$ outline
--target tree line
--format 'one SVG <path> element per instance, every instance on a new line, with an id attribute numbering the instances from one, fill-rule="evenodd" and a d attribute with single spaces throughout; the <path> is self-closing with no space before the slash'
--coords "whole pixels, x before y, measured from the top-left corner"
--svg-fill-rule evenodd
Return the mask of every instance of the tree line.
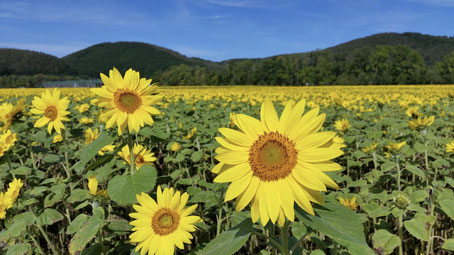
<path id="1" fill-rule="evenodd" d="M 286 85 L 294 86 L 303 85 L 330 85 L 415 84 L 454 84 L 454 51 L 447 55 L 441 60 L 432 65 L 427 65 L 419 52 L 404 45 L 391 46 L 385 45 L 372 47 L 364 46 L 348 52 L 316 51 L 304 54 L 283 55 L 262 59 L 252 59 L 232 60 L 223 62 L 218 66 L 207 67 L 198 65 L 192 66 L 184 64 L 176 65 L 161 73 L 155 73 L 154 77 L 158 77 L 160 84 L 165 85 Z"/>

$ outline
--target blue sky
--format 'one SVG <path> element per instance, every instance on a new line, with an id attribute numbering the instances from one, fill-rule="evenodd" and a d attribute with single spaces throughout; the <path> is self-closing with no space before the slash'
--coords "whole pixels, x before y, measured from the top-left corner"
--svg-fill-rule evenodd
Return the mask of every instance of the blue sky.
<path id="1" fill-rule="evenodd" d="M 300 0 L 145 0 L 141 1 L 93 0 L 88 1 L 72 0 L 59 0 L 23 1 L 0 0 L 0 48 L 15 48 L 35 50 L 61 57 L 100 42 L 137 41 L 158 45 L 177 51 L 185 55 L 216 61 L 234 58 L 246 58 L 265 57 L 280 54 L 312 51 L 336 45 L 354 39 L 382 32 L 419 32 L 424 34 L 454 36 L 454 0 Z"/>

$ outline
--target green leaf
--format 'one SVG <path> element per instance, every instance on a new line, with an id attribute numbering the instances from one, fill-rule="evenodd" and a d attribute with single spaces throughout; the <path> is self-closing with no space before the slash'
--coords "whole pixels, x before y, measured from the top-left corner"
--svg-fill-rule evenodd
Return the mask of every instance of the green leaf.
<path id="1" fill-rule="evenodd" d="M 298 206 L 296 210 L 296 215 L 302 222 L 304 224 L 324 234 L 332 239 L 339 244 L 346 247 L 351 254 L 357 254 L 361 255 L 370 254 L 374 254 L 371 248 L 366 243 L 362 221 L 358 215 L 351 210 L 335 201 L 327 201 L 323 206 L 319 205 L 314 205 L 315 216 L 310 215 L 300 208 Z"/>
<path id="2" fill-rule="evenodd" d="M 310 253 L 310 255 L 325 255 L 325 252 L 321 250 L 317 249 L 319 250 L 315 250 Z"/>
<path id="3" fill-rule="evenodd" d="M 196 162 L 200 161 L 200 158 L 201 160 L 203 154 L 202 153 L 201 151 L 197 151 L 193 152 L 191 156 L 191 160 L 194 162 Z"/>
<path id="4" fill-rule="evenodd" d="M 88 218 L 89 217 L 85 214 L 80 214 L 71 222 L 67 229 L 66 233 L 69 234 L 73 234 L 79 230 L 82 226 L 84 224 L 85 224 Z"/>
<path id="5" fill-rule="evenodd" d="M 395 248 L 401 245 L 401 241 L 399 237 L 390 233 L 387 230 L 381 229 L 374 233 L 372 238 L 373 242 L 373 246 L 378 252 L 379 250 L 379 254 L 388 254 L 392 253 Z"/>
<path id="6" fill-rule="evenodd" d="M 418 239 L 421 240 L 428 242 L 430 233 L 429 232 L 427 223 L 429 223 L 429 216 L 426 215 L 422 213 L 417 213 L 414 217 L 413 219 L 405 221 L 404 224 L 405 229 L 413 236 Z"/>
<path id="7" fill-rule="evenodd" d="M 11 170 L 10 169 L 10 173 L 14 175 L 27 176 L 31 174 L 32 168 L 30 168 L 25 166 L 21 166 L 15 169 Z"/>
<path id="8" fill-rule="evenodd" d="M 415 175 L 420 177 L 425 178 L 425 174 L 419 167 L 410 165 L 406 165 L 405 168 L 409 171 Z"/>
<path id="9" fill-rule="evenodd" d="M 9 248 L 8 247 L 8 252 L 7 250 L 6 255 L 19 255 L 30 254 L 31 249 L 31 245 L 27 243 L 22 243 L 18 244 L 15 244 Z"/>
<path id="10" fill-rule="evenodd" d="M 198 255 L 230 255 L 236 253 L 246 242 L 249 238 L 252 228 L 252 222 L 250 218 L 244 220 L 236 226 L 228 230 L 223 232 L 215 238 L 208 243 L 204 248 L 196 253 Z"/>
<path id="11" fill-rule="evenodd" d="M 80 229 L 74 236 L 71 240 L 69 246 L 69 250 L 70 254 L 75 254 L 82 251 L 88 243 L 94 238 L 97 233 L 102 227 L 104 223 L 104 212 L 102 208 L 98 207 L 94 210 L 93 215 L 88 220 Z"/>
<path id="12" fill-rule="evenodd" d="M 424 201 L 426 199 L 428 195 L 426 191 L 424 190 L 419 190 L 411 192 L 410 197 L 411 202 L 414 203 L 418 203 Z"/>
<path id="13" fill-rule="evenodd" d="M 75 189 L 71 191 L 71 195 L 68 197 L 66 201 L 71 204 L 77 202 L 83 201 L 88 198 L 90 197 L 90 195 L 88 191 L 83 189 Z"/>
<path id="14" fill-rule="evenodd" d="M 439 201 L 438 202 L 442 210 L 453 220 L 454 220 L 454 200 L 448 199 L 444 199 Z"/>
<path id="15" fill-rule="evenodd" d="M 117 203 L 121 205 L 125 205 L 132 204 L 137 202 L 136 198 L 136 194 L 140 194 L 142 192 L 147 192 L 151 191 L 155 187 L 157 175 L 156 169 L 152 166 L 146 165 L 137 170 L 134 175 L 130 175 L 116 176 L 109 181 L 107 189 L 110 198 Z"/>
<path id="16" fill-rule="evenodd" d="M 394 167 L 395 169 L 396 163 L 394 162 L 388 161 L 386 162 L 380 166 L 381 169 L 384 173 L 389 171 L 393 169 Z"/>
<path id="17" fill-rule="evenodd" d="M 32 225 L 35 223 L 36 219 L 35 215 L 32 212 L 28 211 L 30 212 L 25 212 L 14 216 L 13 218 L 13 222 L 19 222 L 21 221 L 25 223 L 27 227 L 28 226 Z"/>
<path id="18" fill-rule="evenodd" d="M 117 136 L 110 136 L 107 132 L 103 132 L 97 139 L 83 148 L 81 154 L 81 164 L 85 164 L 95 156 L 103 147 L 112 143 L 113 143 Z"/>
<path id="19" fill-rule="evenodd" d="M 6 231 L 4 231 L 0 232 L 0 241 L 5 242 L 9 242 L 7 241 L 11 239 L 13 240 L 20 236 L 25 229 L 26 231 L 26 223 L 22 221 L 18 221 L 20 222 L 15 222 L 6 229 Z"/>
<path id="20" fill-rule="evenodd" d="M 107 228 L 113 231 L 114 232 L 121 232 L 123 233 L 128 232 L 134 227 L 128 223 L 130 222 L 126 220 L 121 218 L 112 218 L 107 226 Z"/>
<path id="21" fill-rule="evenodd" d="M 366 211 L 369 216 L 369 217 L 374 218 L 386 216 L 390 214 L 389 208 L 383 207 L 378 204 L 374 202 L 370 202 L 369 204 L 365 204 L 363 205 L 363 209 Z"/>
<path id="22" fill-rule="evenodd" d="M 61 213 L 54 209 L 49 209 L 48 207 L 37 219 L 37 224 L 42 225 L 51 225 L 63 219 L 63 215 Z"/>
<path id="23" fill-rule="evenodd" d="M 448 239 L 446 240 L 445 240 L 443 244 L 442 249 L 453 251 L 454 251 L 454 239 Z"/>

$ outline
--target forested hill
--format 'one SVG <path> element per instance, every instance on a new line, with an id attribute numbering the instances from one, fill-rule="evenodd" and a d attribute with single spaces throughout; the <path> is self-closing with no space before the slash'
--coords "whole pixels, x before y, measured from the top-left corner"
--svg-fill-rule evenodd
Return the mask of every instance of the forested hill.
<path id="1" fill-rule="evenodd" d="M 442 57 L 454 51 L 454 37 L 428 35 L 417 33 L 381 33 L 357 39 L 325 49 L 335 54 L 348 54 L 355 50 L 365 46 L 369 47 L 373 47 L 381 45 L 405 45 L 415 50 L 421 54 L 426 64 L 431 65 L 438 61 L 442 60 Z"/>
<path id="2" fill-rule="evenodd" d="M 75 72 L 66 64 L 60 59 L 54 56 L 44 53 L 26 50 L 10 49 L 0 49 L 0 75 L 23 75 L 44 74 L 61 75 L 74 74 Z"/>
<path id="3" fill-rule="evenodd" d="M 386 84 L 439 84 L 454 83 L 454 37 L 425 35 L 417 33 L 381 33 L 354 40 L 325 49 L 302 53 L 280 55 L 263 58 L 245 59 L 234 59 L 218 62 L 213 62 L 197 58 L 190 58 L 172 50 L 145 43 L 135 42 L 121 42 L 97 44 L 59 59 L 50 55 L 30 51 L 7 49 L 0 49 L 0 86 L 8 86 L 12 83 L 16 86 L 38 86 L 46 77 L 27 79 L 26 84 L 13 75 L 32 75 L 36 74 L 57 75 L 75 75 L 82 78 L 98 78 L 100 73 L 107 73 L 112 67 L 116 67 L 122 72 L 132 68 L 139 71 L 142 76 L 151 78 L 163 85 L 241 85 L 245 84 L 274 85 Z"/>
<path id="4" fill-rule="evenodd" d="M 118 68 L 122 73 L 130 68 L 138 70 L 145 75 L 158 75 L 172 66 L 181 64 L 192 65 L 209 65 L 210 61 L 194 58 L 189 58 L 171 50 L 150 44 L 137 42 L 117 42 L 115 43 L 105 43 L 97 44 L 82 50 L 76 52 L 62 58 L 62 60 L 74 69 L 80 74 L 89 76 L 98 77 L 100 73 L 108 73 L 108 70 L 114 67 Z"/>

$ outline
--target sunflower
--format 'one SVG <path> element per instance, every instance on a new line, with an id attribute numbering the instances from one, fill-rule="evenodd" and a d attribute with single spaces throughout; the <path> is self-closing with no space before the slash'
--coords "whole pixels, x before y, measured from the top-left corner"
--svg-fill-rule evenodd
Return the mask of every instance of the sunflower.
<path id="1" fill-rule="evenodd" d="M 11 130 L 8 130 L 4 132 L 2 133 L 4 134 L 0 135 L 0 142 L 4 144 L 7 150 L 12 147 L 17 140 L 17 135 L 16 133 L 12 133 Z"/>
<path id="2" fill-rule="evenodd" d="M 88 186 L 89 190 L 92 195 L 96 195 L 98 190 L 98 181 L 96 177 L 97 176 L 92 175 L 88 177 Z"/>
<path id="3" fill-rule="evenodd" d="M 16 200 L 23 185 L 23 183 L 21 179 L 18 179 L 14 178 L 12 182 L 9 183 L 9 187 L 5 194 L 5 196 L 6 196 L 10 197 L 13 202 L 16 201 Z"/>
<path id="4" fill-rule="evenodd" d="M 356 200 L 356 196 L 354 196 L 354 197 L 350 199 L 346 198 L 345 199 L 341 197 L 338 198 L 340 203 L 345 206 L 349 208 L 354 211 L 355 211 L 358 205 L 357 201 Z"/>
<path id="5" fill-rule="evenodd" d="M 446 144 L 446 152 L 454 153 L 454 140 L 452 141 L 451 142 Z"/>
<path id="6" fill-rule="evenodd" d="M 66 97 L 60 99 L 60 91 L 57 89 L 55 89 L 51 92 L 48 90 L 42 93 L 41 97 L 35 96 L 32 102 L 33 107 L 30 111 L 31 113 L 36 114 L 39 119 L 35 122 L 34 127 L 42 127 L 48 123 L 48 133 L 51 134 L 53 128 L 57 133 L 61 134 L 61 129 L 66 128 L 61 121 L 69 121 L 69 118 L 65 117 L 70 113 L 66 110 L 70 102 L 68 98 Z"/>
<path id="7" fill-rule="evenodd" d="M 88 144 L 89 144 L 94 141 L 99 137 L 98 129 L 96 127 L 93 131 L 91 128 L 89 128 L 84 131 L 85 141 L 86 146 Z M 115 147 L 116 146 L 111 144 L 105 146 L 99 151 L 98 152 L 99 155 L 104 155 L 104 152 L 113 151 Z"/>
<path id="8" fill-rule="evenodd" d="M 184 249 L 184 243 L 190 244 L 193 237 L 190 233 L 196 230 L 194 224 L 202 221 L 199 216 L 189 215 L 197 208 L 197 204 L 185 208 L 189 196 L 186 192 L 180 195 L 180 191 L 174 192 L 173 188 L 165 188 L 163 192 L 158 185 L 157 192 L 157 203 L 146 193 L 136 194 L 138 205 L 132 205 L 137 212 L 131 213 L 129 217 L 137 219 L 129 223 L 135 228 L 131 229 L 135 232 L 130 235 L 130 239 L 132 243 L 138 243 L 135 250 L 138 251 L 141 249 L 141 254 L 166 254 L 170 255 L 174 254 L 175 246 L 180 249 Z"/>
<path id="9" fill-rule="evenodd" d="M 8 103 L 3 103 L 0 107 L 0 120 L 3 124 L 3 130 L 8 130 L 11 125 L 14 119 L 24 108 L 23 102 L 20 101 L 15 105 Z"/>
<path id="10" fill-rule="evenodd" d="M 341 166 L 329 160 L 344 154 L 333 140 L 335 132 L 318 132 L 325 119 L 325 114 L 318 115 L 319 109 L 315 108 L 303 115 L 305 104 L 304 99 L 293 106 L 293 102 L 287 103 L 279 120 L 275 109 L 271 101 L 266 99 L 261 108 L 261 121 L 243 114 L 237 114 L 237 125 L 239 131 L 228 128 L 219 128 L 220 133 L 225 137 L 215 137 L 221 146 L 216 149 L 217 154 L 216 159 L 221 162 L 213 168 L 212 172 L 220 174 L 213 181 L 220 183 L 231 182 L 225 196 L 225 201 L 236 199 L 236 210 L 240 211 L 250 203 L 252 219 L 255 223 L 259 218 L 264 226 L 269 221 L 283 225 L 287 217 L 290 221 L 294 221 L 294 202 L 310 214 L 315 215 L 310 202 L 323 203 L 323 199 L 319 191 L 326 191 L 326 186 L 338 189 L 338 185 L 322 172 L 340 170 Z"/>
<path id="11" fill-rule="evenodd" d="M 104 84 L 101 88 L 95 88 L 90 90 L 98 96 L 97 104 L 101 107 L 106 108 L 106 111 L 101 114 L 100 119 L 106 121 L 106 127 L 110 128 L 116 124 L 118 128 L 118 133 L 121 134 L 127 125 L 130 134 L 134 131 L 138 132 L 140 128 L 144 126 L 145 123 L 151 126 L 154 122 L 151 115 L 159 115 L 161 112 L 151 105 L 158 102 L 162 96 L 151 95 L 156 88 L 156 84 L 151 84 L 151 79 L 140 78 L 139 72 L 129 69 L 123 78 L 117 69 L 113 68 L 109 73 L 109 77 L 103 74 L 99 74 Z"/>
<path id="12" fill-rule="evenodd" d="M 408 123 L 409 127 L 413 130 L 415 130 L 421 127 L 426 127 L 431 125 L 435 122 L 434 121 L 435 116 L 431 116 L 429 117 L 422 117 L 424 118 L 419 117 L 416 119 L 415 119 L 408 121 Z"/>
<path id="13" fill-rule="evenodd" d="M 13 203 L 10 196 L 5 195 L 5 193 L 1 192 L 0 193 L 0 219 L 4 219 L 6 215 L 6 210 L 11 207 Z"/>
<path id="14" fill-rule="evenodd" d="M 133 149 L 133 154 L 135 159 L 134 164 L 135 162 L 136 169 L 140 169 L 141 166 L 146 165 L 152 165 L 153 163 L 157 159 L 152 152 L 141 145 L 137 144 L 134 144 Z M 131 161 L 130 149 L 128 145 L 125 145 L 117 155 L 121 156 L 129 165 Z"/>
<path id="15" fill-rule="evenodd" d="M 342 120 L 337 120 L 334 125 L 335 128 L 340 131 L 343 132 L 347 130 L 351 127 L 350 122 L 346 119 L 340 119 Z"/>

